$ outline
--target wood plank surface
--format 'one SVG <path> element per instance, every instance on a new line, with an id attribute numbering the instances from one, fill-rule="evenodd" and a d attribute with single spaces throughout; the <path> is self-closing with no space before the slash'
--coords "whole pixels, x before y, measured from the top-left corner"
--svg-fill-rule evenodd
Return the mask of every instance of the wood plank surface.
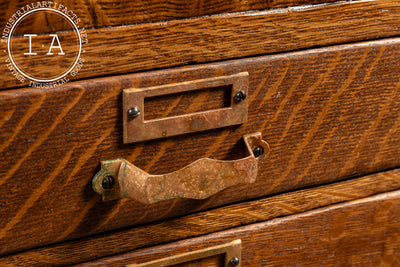
<path id="1" fill-rule="evenodd" d="M 361 44 L 318 49 L 300 52 L 195 66 L 66 84 L 63 88 L 37 90 L 33 88 L 0 92 L 1 129 L 0 140 L 1 157 L 0 168 L 0 246 L 2 254 L 88 235 L 189 213 L 227 204 L 309 186 L 327 183 L 399 166 L 400 162 L 400 72 L 396 67 L 400 59 L 400 38 Z M 128 145 L 122 145 L 122 108 L 121 89 L 151 86 L 234 74 L 243 71 L 249 72 L 249 107 L 248 122 L 242 125 Z M 92 190 L 91 179 L 98 170 L 100 160 L 124 158 L 150 174 L 161 174 L 180 169 L 200 158 L 235 159 L 246 156 L 242 135 L 261 131 L 271 147 L 270 158 L 260 168 L 256 184 L 242 185 L 225 190 L 206 200 L 171 200 L 152 205 L 145 205 L 129 200 L 102 203 L 99 196 Z M 201 96 L 186 104 L 201 106 L 206 99 Z M 171 104 L 168 114 L 176 104 Z"/>
<path id="2" fill-rule="evenodd" d="M 35 266 L 54 266 L 75 264 L 129 251 L 140 248 L 208 234 L 250 224 L 269 220 L 279 217 L 291 215 L 322 207 L 366 197 L 400 188 L 400 169 L 394 170 L 318 187 L 300 190 L 250 202 L 246 202 L 181 217 L 160 222 L 126 229 L 93 237 L 45 247 L 0 258 L 0 265 L 5 266 L 20 266 L 24 265 Z"/>
<path id="3" fill-rule="evenodd" d="M 81 21 L 84 28 L 97 28 L 130 24 L 194 17 L 224 13 L 228 13 L 255 10 L 261 10 L 280 7 L 284 7 L 308 4 L 317 4 L 333 2 L 336 0 L 276 0 L 272 1 L 252 0 L 238 0 L 234 1 L 218 0 L 195 0 L 191 1 L 181 0 L 151 0 L 121 1 L 109 0 L 95 1 L 73 0 L 56 1 L 74 12 Z M 65 30 L 67 25 L 62 24 L 46 23 L 46 16 L 37 16 L 26 29 L 33 33 L 43 33 L 61 31 Z M 0 25 L 5 25 L 14 13 L 26 5 L 32 3 L 22 0 L 11 1 L 3 0 L 0 3 Z"/>
<path id="4" fill-rule="evenodd" d="M 400 190 L 367 198 L 353 201 L 270 221 L 237 228 L 218 233 L 165 245 L 143 249 L 109 258 L 82 264 L 76 266 L 122 266 L 126 264 L 147 262 L 156 259 L 226 243 L 240 238 L 242 242 L 241 261 L 241 266 L 400 266 L 400 204 Z"/>
<path id="5" fill-rule="evenodd" d="M 232 14 L 162 22 L 87 30 L 88 44 L 82 46 L 85 52 L 80 56 L 85 61 L 78 75 L 73 77 L 67 76 L 72 80 L 134 72 L 176 66 L 237 58 L 295 50 L 307 48 L 388 37 L 399 35 L 400 31 L 400 0 L 386 0 L 372 1 L 351 1 L 325 5 L 280 9 L 268 11 Z M 7 64 L 3 64 L 3 69 L 0 73 L 0 88 L 22 87 L 29 82 L 20 83 L 7 69 Z M 26 47 L 21 46 L 12 53 L 21 62 L 28 62 L 25 58 Z M 25 43 L 26 36 L 14 38 L 16 43 Z M 4 62 L 7 57 L 7 53 L 1 53 L 0 61 Z M 49 71 L 49 65 L 43 64 L 43 72 Z M 70 33 L 59 33 L 61 39 Z M 64 62 L 60 59 L 60 65 Z"/>

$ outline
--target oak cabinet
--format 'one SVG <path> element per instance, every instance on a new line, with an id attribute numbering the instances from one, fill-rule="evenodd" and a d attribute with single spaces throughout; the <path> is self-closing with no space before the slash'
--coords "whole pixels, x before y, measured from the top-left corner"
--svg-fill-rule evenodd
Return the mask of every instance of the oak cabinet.
<path id="1" fill-rule="evenodd" d="M 181 264 L 179 257 L 192 257 L 191 266 L 229 266 L 233 257 L 229 246 L 240 240 L 238 259 L 242 266 L 322 265 L 399 265 L 400 230 L 398 213 L 400 181 L 397 168 L 400 164 L 400 99 L 398 63 L 400 59 L 399 19 L 400 1 L 355 1 L 345 2 L 323 1 L 237 1 L 233 3 L 221 0 L 189 2 L 177 0 L 169 3 L 158 1 L 127 3 L 107 1 L 90 4 L 79 1 L 64 3 L 74 10 L 88 28 L 82 70 L 68 82 L 53 88 L 36 88 L 17 82 L 7 69 L 0 73 L 0 136 L 1 165 L 0 192 L 0 265 L 117 265 L 140 264 L 164 259 Z M 58 32 L 61 39 L 67 32 L 62 24 L 45 27 L 36 21 L 24 27 L 40 33 Z M 102 185 L 103 175 L 98 185 L 110 196 L 104 200 L 93 190 L 92 178 L 103 171 L 113 179 Z M 243 137 L 257 133 L 268 144 L 259 152 L 260 143 L 245 142 Z M 138 178 L 124 184 L 120 179 L 130 179 L 126 168 L 148 180 L 139 185 Z M 16 7 L 2 0 L 2 22 Z M 145 125 L 141 140 L 134 140 L 138 135 L 138 125 Z M 115 160 L 121 160 L 122 164 L 111 168 Z M 134 94 L 128 102 L 128 93 Z"/>

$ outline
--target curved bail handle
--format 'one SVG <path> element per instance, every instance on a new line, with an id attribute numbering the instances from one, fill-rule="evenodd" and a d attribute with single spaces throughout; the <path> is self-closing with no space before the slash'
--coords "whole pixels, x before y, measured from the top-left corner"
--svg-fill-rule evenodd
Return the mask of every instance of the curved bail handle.
<path id="1" fill-rule="evenodd" d="M 101 170 L 93 177 L 92 184 L 94 191 L 102 196 L 103 201 L 108 201 L 123 198 L 130 198 L 135 200 L 144 204 L 150 204 L 161 201 L 176 198 L 203 199 L 207 198 L 226 188 L 240 184 L 255 182 L 257 175 L 259 163 L 269 155 L 270 149 L 268 143 L 262 140 L 261 133 L 255 133 L 243 136 L 249 155 L 243 159 L 226 161 L 203 158 L 196 161 L 177 171 L 171 173 L 159 175 L 151 175 L 123 159 L 108 160 L 101 162 Z"/>

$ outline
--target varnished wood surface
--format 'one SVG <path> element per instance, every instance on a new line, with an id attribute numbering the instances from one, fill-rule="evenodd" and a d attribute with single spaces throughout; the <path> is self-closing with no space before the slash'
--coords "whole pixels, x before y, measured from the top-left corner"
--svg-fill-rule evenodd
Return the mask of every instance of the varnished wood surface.
<path id="1" fill-rule="evenodd" d="M 97 28 L 147 22 L 185 18 L 216 14 L 255 10 L 260 10 L 280 7 L 284 7 L 308 4 L 316 4 L 333 2 L 336 0 L 276 0 L 272 1 L 252 0 L 239 0 L 235 1 L 219 0 L 196 0 L 192 1 L 180 0 L 172 0 L 168 1 L 160 0 L 114 1 L 116 0 L 89 1 L 79 0 L 62 0 L 56 2 L 61 4 L 74 12 L 81 21 L 80 24 L 85 28 Z M 46 16 L 37 16 L 26 29 L 33 33 L 40 33 L 60 31 L 69 29 L 67 25 L 61 24 L 48 23 Z M 14 13 L 14 12 L 28 4 L 37 2 L 32 2 L 20 0 L 12 1 L 2 0 L 0 3 L 0 25 L 5 25 Z"/>
<path id="2" fill-rule="evenodd" d="M 29 89 L 0 92 L 1 127 L 0 144 L 1 153 L 0 172 L 0 247 L 2 253 L 20 250 L 128 226 L 180 215 L 209 208 L 313 185 L 326 183 L 399 166 L 400 162 L 400 82 L 400 73 L 396 67 L 400 59 L 400 39 L 320 49 L 287 54 L 196 66 L 67 84 L 64 88 L 43 90 Z M 122 139 L 121 88 L 143 87 L 233 74 L 243 71 L 249 72 L 249 120 L 244 125 L 128 145 L 123 145 Z M 260 168 L 256 184 L 243 185 L 228 189 L 206 200 L 173 200 L 146 206 L 130 200 L 103 203 L 91 187 L 91 179 L 98 170 L 100 160 L 124 158 L 151 174 L 168 173 L 182 168 L 200 158 L 231 159 L 244 157 L 243 135 L 260 131 L 271 147 L 270 159 Z M 204 98 L 197 98 L 187 105 L 202 105 Z"/>
<path id="3" fill-rule="evenodd" d="M 68 242 L 11 255 L 0 258 L 0 265 L 5 266 L 51 266 L 73 264 L 113 255 L 140 248 L 208 234 L 254 223 L 270 220 L 274 218 L 291 215 L 334 204 L 358 199 L 393 190 L 400 189 L 400 171 L 398 169 L 346 181 L 292 192 L 250 202 L 246 202 L 168 220 L 152 224 L 140 226 L 90 238 Z"/>
<path id="4" fill-rule="evenodd" d="M 372 197 L 332 206 L 296 215 L 261 223 L 233 229 L 218 233 L 165 245 L 144 249 L 89 263 L 82 264 L 77 266 L 123 266 L 130 263 L 140 263 L 164 257 L 220 244 L 240 238 L 242 242 L 242 257 L 241 266 L 400 266 L 400 204 L 400 190 L 395 192 L 383 194 Z"/>
<path id="5" fill-rule="evenodd" d="M 201 63 L 302 49 L 307 48 L 395 36 L 400 33 L 400 0 L 388 0 L 370 1 L 365 0 L 344 2 L 319 6 L 313 6 L 283 9 L 268 11 L 232 14 L 162 22 L 87 30 L 89 44 L 83 46 L 84 53 L 80 57 L 86 61 L 77 76 L 68 78 L 77 79 L 135 72 L 189 64 Z M 9 88 L 27 85 L 29 82 L 21 83 L 8 71 L 5 63 L 0 74 L 0 88 Z M 21 49 L 13 52 L 18 61 L 24 62 L 25 58 L 26 47 L 21 46 Z M 5 62 L 7 53 L 3 52 L 0 57 L 0 61 Z M 22 44 L 26 41 L 19 39 L 27 37 L 19 37 L 14 41 Z M 69 33 L 60 33 L 58 37 L 63 38 Z M 48 71 L 49 66 L 43 65 L 43 72 Z"/>

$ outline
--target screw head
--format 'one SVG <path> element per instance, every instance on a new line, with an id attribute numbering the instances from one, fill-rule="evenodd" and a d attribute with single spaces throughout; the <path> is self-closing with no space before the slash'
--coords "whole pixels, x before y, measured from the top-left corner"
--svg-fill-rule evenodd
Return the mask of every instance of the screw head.
<path id="1" fill-rule="evenodd" d="M 234 101 L 235 103 L 239 103 L 244 100 L 246 99 L 246 93 L 244 91 L 240 91 L 236 93 L 234 97 Z"/>
<path id="2" fill-rule="evenodd" d="M 258 157 L 264 153 L 264 151 L 263 147 L 259 146 L 258 146 L 253 149 L 253 153 L 255 157 Z"/>
<path id="3" fill-rule="evenodd" d="M 107 190 L 112 189 L 115 184 L 115 180 L 113 176 L 109 175 L 107 176 L 105 176 L 102 181 L 102 185 L 103 189 Z"/>
<path id="4" fill-rule="evenodd" d="M 235 257 L 231 259 L 229 263 L 230 263 L 231 266 L 238 266 L 240 262 L 239 258 L 237 257 Z"/>
<path id="5" fill-rule="evenodd" d="M 140 111 L 137 107 L 133 107 L 129 109 L 128 109 L 127 113 L 130 118 L 135 118 L 139 116 L 140 115 Z"/>

